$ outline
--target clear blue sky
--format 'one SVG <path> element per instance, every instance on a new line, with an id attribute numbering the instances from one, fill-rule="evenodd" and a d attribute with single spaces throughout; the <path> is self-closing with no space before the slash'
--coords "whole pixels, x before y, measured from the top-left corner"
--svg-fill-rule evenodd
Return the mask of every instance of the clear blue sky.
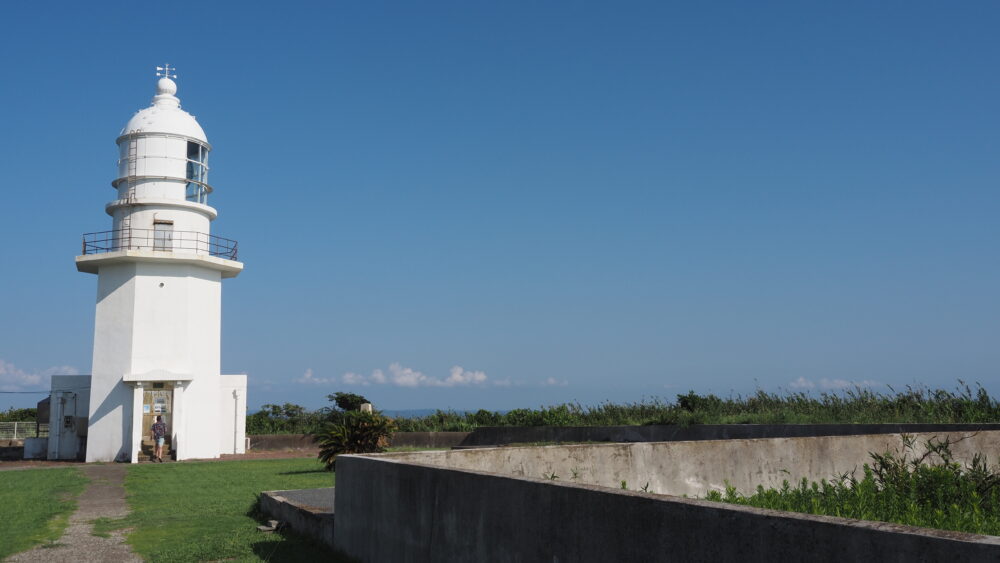
<path id="1" fill-rule="evenodd" d="M 223 287 L 223 370 L 250 375 L 249 406 L 288 401 L 316 408 L 335 390 L 362 392 L 382 408 L 515 408 L 570 401 L 626 401 L 693 390 L 723 394 L 782 389 L 834 389 L 847 383 L 954 387 L 959 378 L 997 390 L 1000 361 L 1000 113 L 1000 5 L 994 2 L 784 2 L 455 2 L 177 2 L 156 6 L 122 2 L 11 3 L 3 8 L 4 32 L 0 37 L 0 152 L 5 155 L 0 240 L 0 390 L 46 389 L 47 373 L 90 373 L 96 277 L 74 271 L 83 232 L 108 230 L 118 131 L 153 96 L 155 64 L 175 64 L 183 107 L 198 117 L 215 149 L 211 155 L 215 234 L 238 240 L 246 271 Z M 42 395 L 1 395 L 0 407 L 33 405 Z"/>

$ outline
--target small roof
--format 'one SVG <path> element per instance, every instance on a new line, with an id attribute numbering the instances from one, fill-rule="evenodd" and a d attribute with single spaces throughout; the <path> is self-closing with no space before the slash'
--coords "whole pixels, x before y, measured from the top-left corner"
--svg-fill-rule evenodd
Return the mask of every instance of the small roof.
<path id="1" fill-rule="evenodd" d="M 207 137 L 195 117 L 180 108 L 180 100 L 174 95 L 177 91 L 177 84 L 168 77 L 158 79 L 157 88 L 157 93 L 152 100 L 152 105 L 147 108 L 140 110 L 130 119 L 121 132 L 121 135 L 132 133 L 167 133 L 191 137 L 207 143 Z"/>

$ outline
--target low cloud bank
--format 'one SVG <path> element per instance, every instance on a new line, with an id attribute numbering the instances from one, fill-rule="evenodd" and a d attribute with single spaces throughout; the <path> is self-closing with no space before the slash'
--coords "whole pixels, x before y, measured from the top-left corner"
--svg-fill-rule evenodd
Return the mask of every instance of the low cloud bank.
<path id="1" fill-rule="evenodd" d="M 315 375 L 312 368 L 307 369 L 303 375 L 295 380 L 297 383 L 311 385 L 326 385 L 343 384 L 357 386 L 388 385 L 407 388 L 428 387 L 482 387 L 486 386 L 503 387 L 520 386 L 524 383 L 513 381 L 509 378 L 491 380 L 483 370 L 469 370 L 457 365 L 450 368 L 447 376 L 433 376 L 395 362 L 389 365 L 388 370 L 376 369 L 367 375 L 353 372 L 347 372 L 340 376 L 323 377 Z M 543 386 L 568 386 L 568 381 L 550 377 L 539 384 Z"/>
<path id="2" fill-rule="evenodd" d="M 35 391 L 49 391 L 51 375 L 79 375 L 78 371 L 70 366 L 54 366 L 39 372 L 28 372 L 18 368 L 13 364 L 0 358 L 0 391 L 12 392 Z"/>

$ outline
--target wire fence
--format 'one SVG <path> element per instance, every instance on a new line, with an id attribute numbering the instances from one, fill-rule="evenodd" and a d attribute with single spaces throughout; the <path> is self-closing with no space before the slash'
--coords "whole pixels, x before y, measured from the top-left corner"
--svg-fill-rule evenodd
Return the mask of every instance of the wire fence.
<path id="1" fill-rule="evenodd" d="M 47 437 L 49 434 L 49 423 L 23 422 L 0 422 L 0 440 L 9 440 L 39 437 Z"/>

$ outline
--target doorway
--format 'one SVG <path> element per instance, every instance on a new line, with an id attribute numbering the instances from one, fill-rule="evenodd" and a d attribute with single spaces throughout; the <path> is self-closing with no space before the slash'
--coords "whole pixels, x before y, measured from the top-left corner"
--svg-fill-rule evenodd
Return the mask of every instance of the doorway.
<path id="1" fill-rule="evenodd" d="M 142 453 L 151 458 L 153 453 L 154 444 L 151 434 L 151 427 L 155 421 L 157 416 L 162 416 L 167 428 L 164 447 L 165 456 L 172 452 L 172 438 L 173 430 L 172 421 L 174 384 L 170 382 L 154 382 L 143 389 L 143 424 Z"/>

